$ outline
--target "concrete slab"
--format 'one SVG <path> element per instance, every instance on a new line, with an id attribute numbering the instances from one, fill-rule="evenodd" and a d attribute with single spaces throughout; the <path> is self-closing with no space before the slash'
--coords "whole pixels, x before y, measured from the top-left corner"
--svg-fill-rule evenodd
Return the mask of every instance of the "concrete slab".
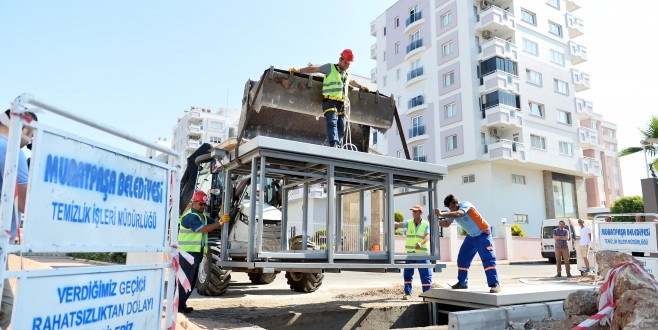
<path id="1" fill-rule="evenodd" d="M 489 293 L 489 287 L 470 288 L 465 290 L 457 290 L 442 288 L 436 289 L 432 289 L 420 295 L 425 301 L 435 303 L 445 304 L 475 308 L 484 308 L 536 303 L 560 300 L 564 300 L 570 293 L 580 290 L 597 290 L 599 286 L 580 284 L 545 284 L 538 285 L 526 284 L 507 285 L 502 288 L 502 292 L 495 294 Z"/>

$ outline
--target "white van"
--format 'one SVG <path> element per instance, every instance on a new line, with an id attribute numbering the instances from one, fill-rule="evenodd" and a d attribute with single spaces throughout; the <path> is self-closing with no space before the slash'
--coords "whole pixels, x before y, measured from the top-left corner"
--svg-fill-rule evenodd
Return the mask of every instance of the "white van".
<path id="1" fill-rule="evenodd" d="M 578 224 L 578 219 L 565 218 L 563 219 L 547 219 L 542 221 L 541 238 L 541 254 L 543 258 L 547 258 L 551 263 L 555 263 L 555 257 L 554 246 L 555 242 L 553 238 L 553 230 L 559 226 L 559 221 L 565 221 L 565 228 L 569 230 L 571 239 L 567 242 L 569 249 L 571 259 L 576 259 L 576 250 L 580 238 L 579 231 L 580 227 Z"/>

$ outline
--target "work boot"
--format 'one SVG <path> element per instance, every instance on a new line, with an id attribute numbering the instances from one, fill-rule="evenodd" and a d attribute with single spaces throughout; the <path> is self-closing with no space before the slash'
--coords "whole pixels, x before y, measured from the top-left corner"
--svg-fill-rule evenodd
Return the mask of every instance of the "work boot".
<path id="1" fill-rule="evenodd" d="M 567 277 L 571 277 L 573 276 L 569 273 L 568 272 Z"/>
<path id="2" fill-rule="evenodd" d="M 562 277 L 560 273 L 558 273 L 558 274 L 553 277 L 557 277 L 556 278 Z"/>
<path id="3" fill-rule="evenodd" d="M 588 267 L 585 271 L 585 273 L 590 273 L 590 269 Z"/>
<path id="4" fill-rule="evenodd" d="M 402 300 L 410 300 L 411 296 L 409 294 L 405 294 L 402 298 Z"/>
<path id="5" fill-rule="evenodd" d="M 468 289 L 468 286 L 467 285 L 463 285 L 459 282 L 457 282 L 457 283 L 451 286 L 451 288 L 456 290 L 461 289 Z"/>
<path id="6" fill-rule="evenodd" d="M 496 284 L 496 285 L 491 287 L 490 292 L 491 293 L 499 293 L 501 292 L 501 288 L 500 285 Z"/>
<path id="7" fill-rule="evenodd" d="M 178 312 L 185 314 L 191 313 L 194 310 L 193 307 L 192 307 L 182 306 L 184 307 L 179 307 Z"/>

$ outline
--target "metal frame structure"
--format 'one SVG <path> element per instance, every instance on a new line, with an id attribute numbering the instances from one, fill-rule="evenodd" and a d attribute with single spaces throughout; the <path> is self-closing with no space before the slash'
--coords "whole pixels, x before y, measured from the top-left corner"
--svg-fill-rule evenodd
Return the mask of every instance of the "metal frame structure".
<path id="1" fill-rule="evenodd" d="M 282 180 L 283 197 L 281 235 L 281 252 L 262 251 L 263 231 L 263 221 L 254 221 L 250 219 L 263 219 L 263 203 L 257 202 L 256 206 L 250 208 L 249 235 L 248 251 L 231 250 L 228 238 L 228 226 L 224 226 L 222 236 L 221 266 L 226 267 L 305 272 L 338 272 L 342 270 L 361 271 L 398 271 L 402 268 L 426 268 L 427 264 L 405 264 L 405 260 L 430 260 L 435 271 L 440 271 L 446 265 L 437 263 L 440 259 L 438 236 L 439 230 L 437 221 L 431 221 L 430 230 L 430 255 L 416 255 L 405 253 L 395 253 L 394 234 L 394 188 L 406 188 L 412 192 L 428 192 L 429 209 L 433 209 L 438 203 L 436 190 L 438 182 L 448 172 L 445 166 L 327 147 L 268 137 L 259 136 L 236 149 L 239 154 L 216 152 L 214 156 L 220 160 L 225 170 L 225 186 L 224 209 L 228 209 L 231 195 L 231 178 L 237 175 L 252 179 L 250 195 L 260 201 L 266 200 L 264 189 L 258 190 L 256 182 L 265 182 L 266 178 Z M 302 246 L 306 246 L 308 238 L 308 188 L 310 184 L 327 184 L 327 238 L 341 237 L 342 217 L 342 199 L 345 194 L 359 193 L 360 205 L 360 236 L 364 237 L 364 192 L 368 190 L 383 190 L 383 223 L 384 241 L 382 251 L 366 251 L 362 238 L 359 252 L 344 252 L 340 240 L 327 239 L 326 250 L 291 250 L 287 248 L 288 190 L 303 188 Z"/>

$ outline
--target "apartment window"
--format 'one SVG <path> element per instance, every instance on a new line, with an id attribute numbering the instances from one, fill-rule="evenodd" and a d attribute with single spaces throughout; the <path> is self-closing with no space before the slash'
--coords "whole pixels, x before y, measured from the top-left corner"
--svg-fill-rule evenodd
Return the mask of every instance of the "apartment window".
<path id="1" fill-rule="evenodd" d="M 454 71 L 453 71 L 443 75 L 443 86 L 446 87 L 447 87 L 454 84 L 455 82 Z"/>
<path id="2" fill-rule="evenodd" d="M 394 18 L 394 25 L 396 28 L 399 27 L 400 23 L 399 25 L 400 21 L 399 17 L 400 16 Z"/>
<path id="3" fill-rule="evenodd" d="M 412 147 L 412 160 L 417 161 L 425 162 L 426 160 L 424 151 L 424 147 L 423 145 L 419 145 L 419 146 Z"/>
<path id="4" fill-rule="evenodd" d="M 546 142 L 545 137 L 535 135 L 531 134 L 530 136 L 531 140 L 531 145 L 532 147 L 537 149 L 546 150 Z"/>
<path id="5" fill-rule="evenodd" d="M 214 136 L 210 136 L 209 138 L 209 142 L 212 143 L 221 143 L 221 138 L 219 137 Z"/>
<path id="6" fill-rule="evenodd" d="M 562 26 L 556 23 L 549 21 L 549 32 L 557 36 L 562 37 Z"/>
<path id="7" fill-rule="evenodd" d="M 470 175 L 466 175 L 462 176 L 462 183 L 465 184 L 469 183 L 473 183 L 475 182 L 475 178 L 474 174 L 468 174 Z"/>
<path id="8" fill-rule="evenodd" d="M 440 20 L 441 24 L 441 27 L 445 27 L 449 25 L 452 21 L 452 16 L 451 12 L 449 12 L 441 16 Z"/>
<path id="9" fill-rule="evenodd" d="M 560 93 L 566 95 L 568 95 L 568 84 L 567 82 L 556 79 L 554 79 L 554 85 L 555 92 Z"/>
<path id="10" fill-rule="evenodd" d="M 571 113 L 566 111 L 559 110 L 557 111 L 558 117 L 558 119 L 557 117 L 558 122 L 564 124 L 571 125 L 572 121 L 571 120 Z"/>
<path id="11" fill-rule="evenodd" d="M 446 146 L 446 150 L 448 151 L 455 150 L 457 147 L 457 137 L 456 135 L 452 135 L 445 138 Z"/>
<path id="12" fill-rule="evenodd" d="M 526 183 L 526 177 L 522 175 L 520 175 L 512 174 L 512 182 L 516 184 L 521 184 L 525 185 Z"/>
<path id="13" fill-rule="evenodd" d="M 446 118 L 450 118 L 455 116 L 456 114 L 456 106 L 455 102 L 454 102 L 444 106 L 444 117 Z"/>
<path id="14" fill-rule="evenodd" d="M 445 57 L 453 53 L 453 42 L 451 41 L 448 42 L 442 45 L 442 53 L 443 57 Z"/>
<path id="15" fill-rule="evenodd" d="M 559 153 L 563 155 L 569 156 L 573 156 L 573 145 L 572 143 L 560 141 L 559 144 Z"/>
<path id="16" fill-rule="evenodd" d="M 533 55 L 538 56 L 539 54 L 538 48 L 538 44 L 535 42 L 527 39 L 523 39 L 523 47 L 524 51 Z"/>
<path id="17" fill-rule="evenodd" d="M 396 81 L 399 81 L 400 79 L 400 69 L 396 69 Z"/>
<path id="18" fill-rule="evenodd" d="M 385 87 L 387 86 L 387 76 L 383 76 L 382 83 L 384 88 Z"/>
<path id="19" fill-rule="evenodd" d="M 536 17 L 535 13 L 529 11 L 525 9 L 521 9 L 521 19 L 526 22 L 528 23 L 536 26 Z"/>
<path id="20" fill-rule="evenodd" d="M 557 9 L 560 9 L 560 0 L 547 0 L 546 3 L 547 4 Z"/>
<path id="21" fill-rule="evenodd" d="M 545 105 L 534 102 L 529 102 L 529 104 L 530 114 L 535 116 L 542 117 L 543 119 L 544 115 L 544 106 Z"/>
<path id="22" fill-rule="evenodd" d="M 529 223 L 528 216 L 527 214 L 514 214 L 514 222 L 517 223 Z"/>
<path id="23" fill-rule="evenodd" d="M 210 128 L 218 130 L 222 130 L 223 128 L 223 123 L 215 121 L 210 121 Z"/>
<path id="24" fill-rule="evenodd" d="M 400 44 L 398 41 L 396 44 L 395 42 L 395 48 L 394 46 L 395 52 L 395 54 L 399 54 Z"/>
<path id="25" fill-rule="evenodd" d="M 386 27 L 383 27 L 383 35 L 386 36 L 387 31 Z"/>
<path id="26" fill-rule="evenodd" d="M 538 86 L 542 86 L 542 74 L 539 72 L 528 69 L 526 69 L 527 75 L 527 82 Z"/>
<path id="27" fill-rule="evenodd" d="M 564 54 L 558 51 L 554 50 L 551 49 L 551 62 L 552 62 L 561 66 L 563 66 L 565 65 L 565 61 Z"/>
<path id="28" fill-rule="evenodd" d="M 383 61 L 386 61 L 387 54 L 385 50 L 383 53 Z"/>
<path id="29" fill-rule="evenodd" d="M 378 135 L 376 131 L 373 131 L 372 138 L 372 144 L 376 145 L 377 143 L 377 137 Z"/>
<path id="30" fill-rule="evenodd" d="M 404 155 L 402 150 L 398 150 L 397 153 L 397 158 L 404 158 Z"/>

